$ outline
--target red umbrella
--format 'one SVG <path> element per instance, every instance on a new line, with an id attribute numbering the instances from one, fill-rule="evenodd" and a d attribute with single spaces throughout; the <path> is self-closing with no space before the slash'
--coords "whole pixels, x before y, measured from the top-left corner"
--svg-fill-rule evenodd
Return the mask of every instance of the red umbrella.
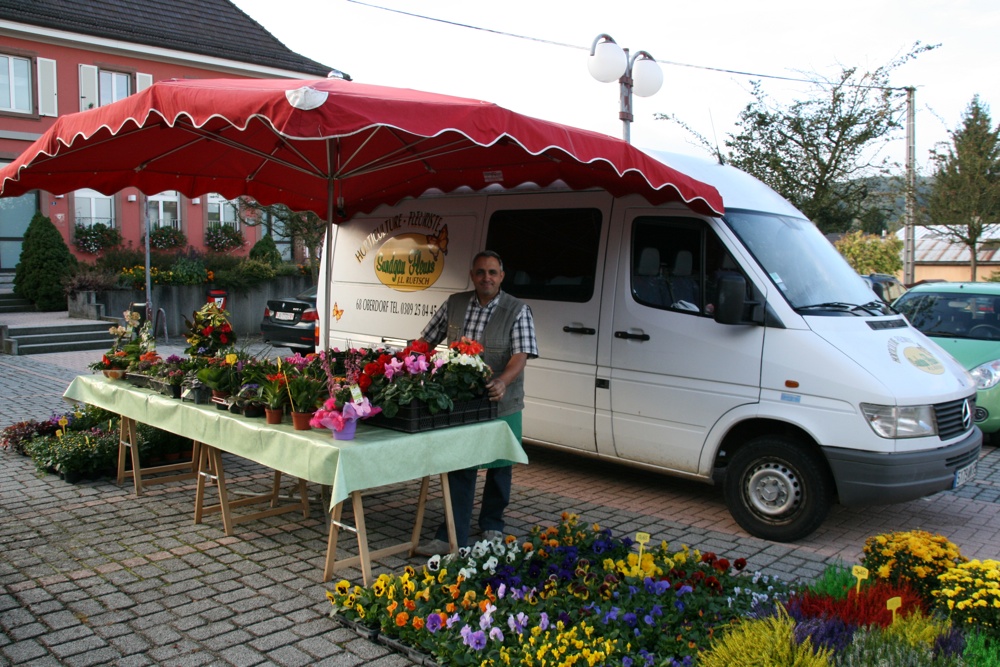
<path id="1" fill-rule="evenodd" d="M 715 188 L 683 175 L 618 139 L 521 115 L 484 101 L 329 79 L 308 81 L 290 80 L 165 80 L 117 103 L 62 117 L 14 162 L 0 170 L 0 196 L 15 196 L 37 188 L 57 194 L 85 187 L 109 194 L 133 185 L 148 195 L 171 189 L 192 197 L 214 192 L 231 199 L 245 194 L 264 204 L 283 203 L 293 210 L 310 210 L 332 222 L 435 188 L 445 192 L 464 186 L 477 190 L 495 184 L 508 188 L 529 182 L 544 186 L 560 180 L 573 189 L 600 187 L 616 195 L 638 192 L 653 204 L 677 200 L 702 213 L 722 213 L 722 200 Z"/>

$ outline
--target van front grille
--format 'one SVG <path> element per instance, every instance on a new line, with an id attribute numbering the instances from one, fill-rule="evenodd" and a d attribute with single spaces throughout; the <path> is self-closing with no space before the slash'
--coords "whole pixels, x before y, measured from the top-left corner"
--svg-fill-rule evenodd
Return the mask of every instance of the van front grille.
<path id="1" fill-rule="evenodd" d="M 934 405 L 939 437 L 943 440 L 948 440 L 959 436 L 972 429 L 972 415 L 975 409 L 974 397 Z M 969 404 L 967 412 L 965 408 L 967 400 Z"/>

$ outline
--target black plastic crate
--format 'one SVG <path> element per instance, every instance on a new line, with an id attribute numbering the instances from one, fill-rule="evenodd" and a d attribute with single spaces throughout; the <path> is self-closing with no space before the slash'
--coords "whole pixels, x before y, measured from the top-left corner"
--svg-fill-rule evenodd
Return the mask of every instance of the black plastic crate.
<path id="1" fill-rule="evenodd" d="M 365 423 L 376 426 L 409 433 L 413 433 L 491 420 L 497 417 L 498 404 L 489 400 L 487 396 L 466 401 L 455 401 L 453 411 L 442 411 L 431 415 L 424 402 L 412 402 L 408 405 L 401 406 L 398 412 L 392 419 L 380 413 L 366 420 Z"/>

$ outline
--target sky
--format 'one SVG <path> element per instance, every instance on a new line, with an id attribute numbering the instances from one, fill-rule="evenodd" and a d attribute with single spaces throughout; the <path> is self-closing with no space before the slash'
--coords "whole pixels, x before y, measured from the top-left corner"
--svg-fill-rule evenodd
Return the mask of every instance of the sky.
<path id="1" fill-rule="evenodd" d="M 671 114 L 719 146 L 735 131 L 739 112 L 751 101 L 750 82 L 759 79 L 768 95 L 781 105 L 811 97 L 812 85 L 731 73 L 801 78 L 836 77 L 846 66 L 869 72 L 907 54 L 915 43 L 941 45 L 892 71 L 891 86 L 916 88 L 916 159 L 918 174 L 931 173 L 930 151 L 961 126 L 962 115 L 975 94 L 990 110 L 995 125 L 1000 117 L 1000 4 L 994 0 L 842 0 L 836 4 L 777 0 L 704 0 L 682 3 L 671 0 L 508 0 L 497 2 L 466 0 L 232 0 L 239 7 L 292 50 L 344 72 L 359 82 L 408 88 L 491 101 L 513 111 L 618 137 L 622 136 L 617 83 L 599 83 L 586 69 L 590 46 L 602 32 L 633 53 L 644 49 L 661 63 L 664 85 L 654 97 L 635 98 L 631 140 L 636 147 L 710 156 L 680 124 L 654 118 L 655 114 Z M 902 166 L 906 157 L 905 135 L 901 130 L 884 154 Z"/>

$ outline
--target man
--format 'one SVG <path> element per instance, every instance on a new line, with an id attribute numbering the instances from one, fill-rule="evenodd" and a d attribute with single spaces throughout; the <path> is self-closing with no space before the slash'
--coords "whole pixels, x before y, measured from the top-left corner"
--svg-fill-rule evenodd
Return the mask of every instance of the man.
<path id="1" fill-rule="evenodd" d="M 421 339 L 433 347 L 446 338 L 449 344 L 464 336 L 477 341 L 484 346 L 483 358 L 493 371 L 492 379 L 486 386 L 490 400 L 499 402 L 498 416 L 506 421 L 519 442 L 522 435 L 521 420 L 524 403 L 523 373 L 527 360 L 538 356 L 533 320 L 530 307 L 500 290 L 505 275 L 501 258 L 494 251 L 483 251 L 475 256 L 470 274 L 475 290 L 452 295 L 434 315 L 421 334 Z M 510 500 L 512 465 L 504 460 L 488 465 L 481 509 L 478 524 L 486 540 L 501 540 L 504 528 L 503 513 Z M 458 546 L 466 546 L 469 539 L 478 469 L 470 468 L 449 473 L 450 494 L 455 522 Z M 446 525 L 442 522 L 433 541 L 418 548 L 417 553 L 424 555 L 444 554 L 449 551 Z"/>

